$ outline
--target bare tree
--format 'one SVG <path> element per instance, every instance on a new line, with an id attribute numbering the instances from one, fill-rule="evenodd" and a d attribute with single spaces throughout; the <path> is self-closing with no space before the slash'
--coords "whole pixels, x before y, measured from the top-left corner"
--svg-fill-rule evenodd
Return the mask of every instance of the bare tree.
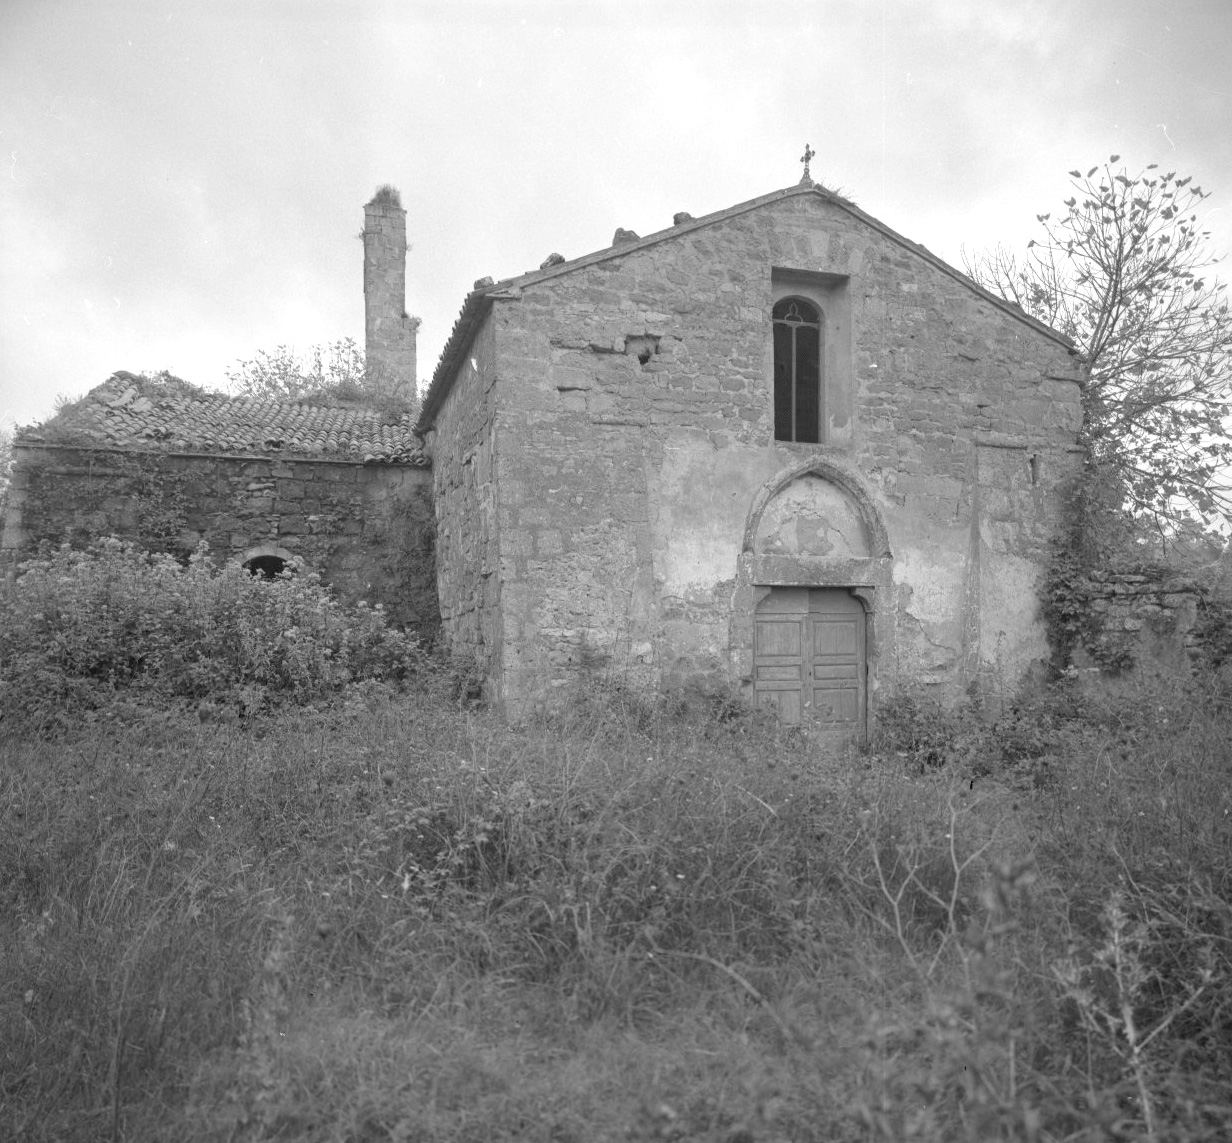
<path id="1" fill-rule="evenodd" d="M 1074 192 L 1061 216 L 1038 215 L 1044 237 L 1030 241 L 1022 258 L 1003 248 L 965 259 L 967 272 L 978 282 L 1073 339 L 1091 368 L 1084 396 L 1084 437 L 1092 463 L 1115 480 L 1127 507 L 1134 513 L 1171 521 L 1194 513 L 1206 519 L 1226 513 L 1232 503 L 1228 480 L 1232 467 L 1229 409 L 1232 398 L 1232 325 L 1223 283 L 1207 277 L 1217 261 L 1197 213 L 1209 193 L 1173 172 L 1159 174 L 1156 163 L 1131 178 L 1114 155 L 1103 165 L 1069 173 Z"/>

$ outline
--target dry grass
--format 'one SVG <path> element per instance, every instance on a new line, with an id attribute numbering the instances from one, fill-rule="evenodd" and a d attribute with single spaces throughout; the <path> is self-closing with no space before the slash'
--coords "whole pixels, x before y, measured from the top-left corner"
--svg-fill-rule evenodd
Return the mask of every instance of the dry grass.
<path id="1" fill-rule="evenodd" d="M 1057 725 L 1028 750 L 993 731 L 945 765 L 921 773 L 895 751 L 845 758 L 752 721 L 651 704 L 613 688 L 581 695 L 567 716 L 513 728 L 427 694 L 396 695 L 373 684 L 326 709 L 220 723 L 128 708 L 77 737 L 8 742 L 0 774 L 0 1134 L 33 1140 L 776 1140 L 1214 1140 L 1232 1113 L 1232 779 L 1226 693 L 1149 694 Z"/>

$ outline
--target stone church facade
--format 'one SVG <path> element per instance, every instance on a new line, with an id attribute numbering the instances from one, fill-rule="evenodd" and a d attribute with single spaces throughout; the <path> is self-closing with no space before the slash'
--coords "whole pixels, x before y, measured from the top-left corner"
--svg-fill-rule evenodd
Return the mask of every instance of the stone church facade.
<path id="1" fill-rule="evenodd" d="M 439 632 L 446 647 L 478 666 L 490 698 L 516 712 L 563 695 L 577 678 L 611 673 L 636 684 L 736 692 L 784 717 L 862 735 L 885 693 L 922 682 L 950 701 L 975 689 L 1011 690 L 1049 655 L 1036 597 L 1066 483 L 1078 472 L 1081 366 L 1068 341 L 811 179 L 645 237 L 619 229 L 610 247 L 497 283 L 485 278 L 466 299 L 414 422 L 360 406 L 253 405 L 217 395 L 146 394 L 117 378 L 47 425 L 21 432 L 3 545 L 12 555 L 38 539 L 76 539 L 109 531 L 140 536 L 144 511 L 183 548 L 199 540 L 257 569 L 295 554 L 349 595 L 402 600 L 399 617 Z M 364 210 L 367 361 L 386 393 L 414 380 L 417 320 L 405 312 L 406 218 L 393 188 L 382 188 Z M 406 529 L 434 516 L 435 558 L 391 558 L 425 549 Z"/>
<path id="2" fill-rule="evenodd" d="M 732 689 L 794 721 L 816 721 L 861 734 L 880 695 L 908 681 L 928 683 L 950 700 L 977 687 L 1011 689 L 1049 654 L 1036 596 L 1064 485 L 1080 467 L 1081 366 L 1069 342 L 806 176 L 799 185 L 642 237 L 619 230 L 611 247 L 504 281 L 479 283 L 468 297 L 426 393 L 419 423 L 436 487 L 438 601 L 444 636 L 453 649 L 479 662 L 494 697 L 514 707 L 542 701 L 583 674 L 608 671 L 647 684 Z"/>

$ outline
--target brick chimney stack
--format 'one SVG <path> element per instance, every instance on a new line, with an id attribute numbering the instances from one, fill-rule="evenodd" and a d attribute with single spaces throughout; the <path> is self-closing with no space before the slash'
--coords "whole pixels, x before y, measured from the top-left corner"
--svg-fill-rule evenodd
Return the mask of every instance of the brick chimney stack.
<path id="1" fill-rule="evenodd" d="M 365 347 L 368 387 L 373 394 L 413 399 L 416 393 L 416 333 L 420 323 L 418 318 L 408 316 L 405 309 L 406 215 L 395 187 L 386 185 L 379 188 L 371 201 L 365 205 L 363 237 L 364 247 Z"/>

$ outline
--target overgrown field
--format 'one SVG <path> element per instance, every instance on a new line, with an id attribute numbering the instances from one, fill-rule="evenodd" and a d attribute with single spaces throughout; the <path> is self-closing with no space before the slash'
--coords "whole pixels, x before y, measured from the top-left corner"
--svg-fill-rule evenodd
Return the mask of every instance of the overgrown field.
<path id="1" fill-rule="evenodd" d="M 132 601 L 115 602 L 110 620 L 82 582 L 102 575 L 96 562 L 31 603 L 8 593 L 0 646 L 5 699 L 0 794 L 0 1137 L 35 1140 L 629 1140 L 1219 1140 L 1232 1118 L 1232 687 L 1211 679 L 1178 692 L 1158 684 L 1100 704 L 1059 691 L 1002 714 L 992 728 L 906 700 L 887 713 L 888 735 L 868 753 L 842 757 L 739 712 L 653 701 L 608 682 L 579 692 L 566 712 L 513 727 L 459 703 L 447 670 L 389 636 L 368 611 L 362 654 L 341 637 L 318 659 L 303 649 L 316 607 L 300 583 L 295 662 L 354 659 L 319 678 L 234 665 L 235 677 L 183 652 L 163 654 L 176 678 L 208 676 L 211 686 L 164 685 L 156 662 L 113 655 L 109 671 L 75 676 L 88 632 L 49 607 L 54 598 L 85 599 L 112 641 Z M 196 572 L 198 597 L 217 579 L 254 616 L 287 604 L 283 584 L 231 583 L 223 572 Z M 24 691 L 14 647 L 58 697 L 59 711 Z M 35 624 L 60 662 L 61 681 L 25 628 Z M 54 649 L 66 623 L 77 660 Z"/>

